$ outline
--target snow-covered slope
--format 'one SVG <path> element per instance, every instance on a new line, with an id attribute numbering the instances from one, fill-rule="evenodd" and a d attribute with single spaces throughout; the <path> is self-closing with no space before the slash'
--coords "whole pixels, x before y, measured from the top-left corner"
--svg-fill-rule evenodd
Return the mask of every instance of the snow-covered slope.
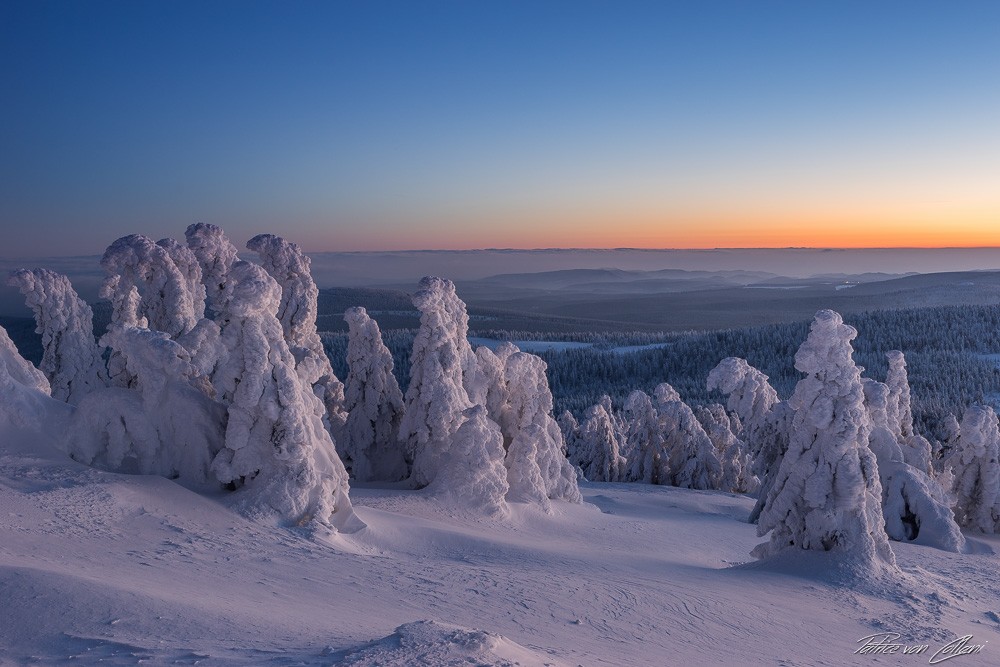
<path id="1" fill-rule="evenodd" d="M 749 551 L 760 540 L 745 519 L 753 500 L 733 495 L 636 484 L 584 484 L 585 505 L 555 503 L 553 514 L 513 502 L 509 518 L 487 519 L 457 510 L 424 491 L 352 488 L 356 512 L 368 527 L 324 545 L 295 532 L 249 522 L 213 500 L 159 477 L 116 475 L 78 465 L 38 439 L 5 423 L 0 433 L 0 663 L 22 664 L 379 665 L 519 664 L 524 665 L 774 665 L 919 664 L 917 657 L 853 655 L 862 636 L 896 630 L 909 641 L 941 646 L 956 635 L 973 634 L 975 643 L 990 642 L 981 654 L 959 657 L 955 665 L 995 665 L 1000 644 L 999 539 L 971 537 L 972 554 L 956 555 L 921 546 L 893 543 L 904 577 L 856 586 L 838 580 L 824 555 L 797 554 L 789 563 L 750 563 Z"/>

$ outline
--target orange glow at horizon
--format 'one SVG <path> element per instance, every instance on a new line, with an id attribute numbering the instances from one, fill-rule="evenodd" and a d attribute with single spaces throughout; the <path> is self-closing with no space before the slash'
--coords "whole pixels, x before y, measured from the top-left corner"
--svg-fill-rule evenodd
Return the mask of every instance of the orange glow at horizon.
<path id="1" fill-rule="evenodd" d="M 895 214 L 884 212 L 870 215 L 837 210 L 822 214 L 797 214 L 792 212 L 745 214 L 689 215 L 628 212 L 563 212 L 546 215 L 493 214 L 488 216 L 471 213 L 456 218 L 422 221 L 415 226 L 403 225 L 390 237 L 366 232 L 363 227 L 339 236 L 336 247 L 345 250 L 383 250 L 513 248 L 620 248 L 657 249 L 764 248 L 889 248 L 1000 247 L 1000 206 L 996 211 L 962 212 L 936 211 L 937 215 Z M 315 226 L 311 246 L 316 249 L 332 249 L 321 226 Z"/>

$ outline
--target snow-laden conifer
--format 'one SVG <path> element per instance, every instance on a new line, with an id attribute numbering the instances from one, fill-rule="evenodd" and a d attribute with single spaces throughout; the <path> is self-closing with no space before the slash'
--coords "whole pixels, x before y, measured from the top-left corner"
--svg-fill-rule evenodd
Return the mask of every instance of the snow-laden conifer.
<path id="1" fill-rule="evenodd" d="M 467 316 L 463 319 L 464 306 L 456 295 L 454 284 L 450 281 L 434 277 L 424 277 L 413 297 L 414 304 L 421 314 L 420 327 L 414 340 L 411 362 L 410 382 L 405 397 L 405 411 L 400 427 L 400 436 L 405 442 L 413 461 L 411 480 L 415 486 L 422 487 L 432 482 L 448 454 L 454 434 L 464 420 L 463 414 L 471 405 L 463 380 L 467 353 L 473 357 L 467 338 Z"/>
<path id="2" fill-rule="evenodd" d="M 226 414 L 225 407 L 212 399 L 213 391 L 208 379 L 199 372 L 186 349 L 163 332 L 129 326 L 114 325 L 102 339 L 119 355 L 134 383 L 130 388 L 112 387 L 99 389 L 83 397 L 73 417 L 67 440 L 70 454 L 78 461 L 113 471 L 161 475 L 193 489 L 217 489 L 219 485 L 211 471 L 212 460 L 222 446 Z"/>
<path id="3" fill-rule="evenodd" d="M 972 406 L 966 410 L 962 418 L 960 434 L 947 463 L 954 475 L 953 491 L 956 499 L 955 513 L 957 522 L 963 527 L 977 532 L 990 533 L 1000 532 L 1000 431 L 996 414 L 992 408 L 987 406 Z"/>
<path id="4" fill-rule="evenodd" d="M 349 460 L 353 477 L 361 481 L 398 481 L 407 477 L 407 468 L 399 438 L 399 426 L 403 411 L 402 395 L 394 376 L 392 355 L 384 343 L 378 325 L 361 306 L 346 310 L 344 317 L 349 327 L 349 340 L 347 354 L 349 373 L 346 379 L 344 407 L 348 414 L 338 446 Z"/>
<path id="5" fill-rule="evenodd" d="M 101 350 L 94 337 L 92 308 L 78 296 L 67 277 L 46 269 L 21 269 L 11 273 L 7 283 L 19 289 L 34 314 L 37 332 L 41 334 L 43 350 L 40 369 L 47 379 L 52 398 L 75 405 L 87 394 L 107 385 L 107 376 Z"/>
<path id="6" fill-rule="evenodd" d="M 762 558 L 790 549 L 834 551 L 844 553 L 858 567 L 869 571 L 880 564 L 894 566 L 895 562 L 884 527 L 881 503 L 882 493 L 875 456 L 867 446 L 872 426 L 865 406 L 860 371 L 853 360 L 851 342 L 858 334 L 854 328 L 844 324 L 840 315 L 831 310 L 821 310 L 816 314 L 808 337 L 795 355 L 795 367 L 807 376 L 798 382 L 789 404 L 795 409 L 788 449 L 782 460 L 759 520 L 758 535 L 770 534 L 769 540 L 754 549 L 753 555 Z"/>
<path id="7" fill-rule="evenodd" d="M 213 470 L 221 481 L 240 487 L 237 506 L 251 516 L 270 517 L 289 524 L 333 527 L 344 531 L 355 521 L 348 494 L 348 476 L 322 420 L 326 410 L 309 385 L 297 374 L 295 361 L 276 316 L 281 297 L 281 287 L 262 267 L 244 261 L 232 265 L 221 301 L 222 342 L 228 353 L 212 379 L 229 411 L 224 446 L 213 462 Z"/>
<path id="8" fill-rule="evenodd" d="M 656 410 L 664 442 L 664 447 L 668 453 L 669 484 L 680 487 L 698 489 L 717 489 L 722 476 L 722 466 L 711 441 L 689 406 L 683 402 L 674 388 L 667 383 L 663 383 L 655 389 Z"/>
<path id="9" fill-rule="evenodd" d="M 634 390 L 627 398 L 625 404 L 625 413 L 627 428 L 625 448 L 627 463 L 625 480 L 654 484 L 669 484 L 669 469 L 668 465 L 669 453 L 665 448 L 664 437 L 656 410 L 649 396 L 641 390 Z"/>
<path id="10" fill-rule="evenodd" d="M 189 226 L 185 232 L 186 244 L 194 255 L 201 269 L 201 276 L 206 292 L 207 305 L 213 312 L 218 313 L 230 269 L 238 259 L 238 250 L 226 236 L 223 230 L 216 225 L 205 223 L 197 223 Z"/>
<path id="11" fill-rule="evenodd" d="M 428 490 L 451 501 L 459 507 L 497 516 L 504 516 L 510 511 L 505 498 L 508 492 L 507 471 L 504 465 L 504 451 L 499 427 L 488 417 L 485 407 L 476 404 L 462 412 L 462 422 L 454 434 L 447 456 L 442 459 L 434 479 Z"/>
<path id="12" fill-rule="evenodd" d="M 570 451 L 570 462 L 581 470 L 588 481 L 618 482 L 624 479 L 626 461 L 620 453 L 621 445 L 618 434 L 611 417 L 603 405 L 598 403 L 588 409 L 584 420 L 580 426 L 574 449 Z"/>

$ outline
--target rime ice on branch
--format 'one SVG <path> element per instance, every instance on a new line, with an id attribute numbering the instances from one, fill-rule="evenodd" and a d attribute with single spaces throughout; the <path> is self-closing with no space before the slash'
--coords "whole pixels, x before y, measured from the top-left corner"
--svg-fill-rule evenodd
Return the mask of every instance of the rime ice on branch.
<path id="1" fill-rule="evenodd" d="M 11 273 L 7 284 L 17 287 L 25 297 L 27 305 L 33 310 L 38 332 L 42 337 L 43 353 L 40 368 L 48 380 L 53 398 L 76 405 L 86 394 L 106 386 L 107 380 L 101 349 L 94 340 L 92 310 L 75 292 L 66 276 L 44 269 L 21 269 Z"/>
<path id="2" fill-rule="evenodd" d="M 322 400 L 326 408 L 332 435 L 337 436 L 347 417 L 344 407 L 344 386 L 336 376 L 325 352 L 317 330 L 318 298 L 319 291 L 311 275 L 310 266 L 311 261 L 296 244 L 271 234 L 262 234 L 254 237 L 247 243 L 247 248 L 259 255 L 263 267 L 278 283 L 281 289 L 281 296 L 277 312 L 284 336 L 296 361 L 296 369 Z"/>
<path id="3" fill-rule="evenodd" d="M 860 371 L 853 361 L 851 341 L 858 335 L 854 328 L 844 324 L 839 314 L 829 310 L 821 310 L 816 314 L 808 337 L 795 355 L 795 368 L 806 375 L 798 384 L 789 402 L 795 411 L 788 450 L 783 457 L 758 525 L 758 535 L 770 534 L 770 540 L 754 548 L 753 555 L 762 559 L 790 548 L 843 552 L 861 568 L 869 569 L 880 564 L 895 567 L 895 561 L 885 532 L 881 503 L 882 492 L 875 457 L 868 447 L 871 424 L 864 402 Z"/>
<path id="4" fill-rule="evenodd" d="M 343 531 L 356 521 L 348 496 L 348 477 L 323 421 L 324 408 L 320 400 L 296 372 L 295 361 L 283 335 L 281 324 L 275 317 L 281 297 L 281 287 L 259 266 L 242 261 L 232 265 L 220 306 L 223 321 L 222 342 L 229 353 L 212 380 L 221 393 L 220 399 L 229 406 L 225 445 L 213 462 L 213 469 L 222 482 L 241 486 L 238 506 L 252 516 L 275 517 L 288 524 L 331 526 Z"/>
<path id="5" fill-rule="evenodd" d="M 400 422 L 403 412 L 403 398 L 394 375 L 392 355 L 383 342 L 378 325 L 361 306 L 346 310 L 344 317 L 349 326 L 349 341 L 347 351 L 348 375 L 346 380 L 345 407 L 348 414 L 338 447 L 347 454 L 354 478 L 361 481 L 398 481 L 407 477 L 407 469 L 398 435 Z"/>
<path id="6" fill-rule="evenodd" d="M 475 359 L 467 339 L 468 318 L 464 315 L 465 307 L 456 294 L 454 284 L 450 281 L 435 277 L 425 277 L 420 282 L 418 291 L 413 295 L 414 306 L 421 312 L 420 326 L 414 341 L 411 359 L 411 377 L 405 400 L 405 411 L 400 428 L 400 435 L 413 459 L 412 482 L 418 489 L 432 482 L 446 459 L 455 433 L 466 418 L 462 415 L 471 405 L 464 383 L 464 376 L 468 357 Z"/>

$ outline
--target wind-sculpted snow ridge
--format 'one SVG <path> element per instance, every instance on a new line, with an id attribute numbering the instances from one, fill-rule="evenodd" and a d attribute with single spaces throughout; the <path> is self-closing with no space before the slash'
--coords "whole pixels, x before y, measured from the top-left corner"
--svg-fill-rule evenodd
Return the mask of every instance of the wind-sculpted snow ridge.
<path id="1" fill-rule="evenodd" d="M 265 270 L 277 281 L 281 289 L 281 296 L 276 315 L 281 324 L 284 337 L 296 361 L 296 368 L 300 375 L 321 399 L 326 409 L 331 435 L 336 438 L 346 422 L 347 414 L 344 408 L 344 386 L 334 373 L 317 330 L 318 298 L 319 291 L 310 273 L 310 260 L 297 245 L 273 234 L 259 234 L 246 243 L 248 249 L 257 253 Z"/>
<path id="2" fill-rule="evenodd" d="M 767 376 L 741 358 L 730 357 L 722 360 L 709 374 L 706 385 L 709 390 L 718 390 L 728 396 L 727 409 L 737 415 L 742 424 L 742 431 L 737 434 L 745 443 L 752 459 L 752 473 L 758 478 L 760 485 L 758 500 L 749 518 L 750 523 L 756 523 L 765 505 L 776 474 L 788 445 L 789 431 L 793 412 L 786 401 L 780 401 Z"/>
<path id="3" fill-rule="evenodd" d="M 872 572 L 884 567 L 895 570 L 895 559 L 885 531 L 881 503 L 882 492 L 875 456 L 867 446 L 872 427 L 865 405 L 860 370 L 853 361 L 851 341 L 858 335 L 854 328 L 844 324 L 840 315 L 832 310 L 821 310 L 816 315 L 807 338 L 795 355 L 795 368 L 806 375 L 797 385 L 789 402 L 795 411 L 788 450 L 782 460 L 758 525 L 758 535 L 770 534 L 769 541 L 757 546 L 752 553 L 756 558 L 768 558 L 788 549 L 835 551 L 844 555 L 859 571 Z"/>
<path id="4" fill-rule="evenodd" d="M 8 284 L 18 288 L 25 297 L 27 305 L 33 310 L 38 332 L 42 337 L 43 353 L 40 369 L 47 379 L 52 398 L 76 405 L 87 394 L 107 385 L 107 376 L 101 350 L 94 338 L 92 310 L 76 293 L 67 277 L 46 269 L 20 270 L 10 273 Z"/>
<path id="5" fill-rule="evenodd" d="M 283 523 L 346 530 L 356 522 L 348 495 L 348 476 L 323 421 L 324 405 L 297 373 L 295 362 L 275 314 L 282 294 L 279 284 L 260 266 L 240 261 L 232 266 L 221 304 L 223 326 L 222 343 L 229 353 L 212 378 L 222 401 L 229 406 L 224 446 L 211 465 L 221 482 L 238 486 L 237 507 L 253 517 L 275 517 Z"/>
<path id="6" fill-rule="evenodd" d="M 669 484 L 680 487 L 705 490 L 718 488 L 722 475 L 722 465 L 709 437 L 688 405 L 682 401 L 674 388 L 665 382 L 654 391 L 657 400 L 656 409 L 661 431 L 664 435 L 664 446 L 668 452 Z"/>
<path id="7" fill-rule="evenodd" d="M 953 471 L 955 476 L 953 490 L 956 500 L 956 519 L 960 525 L 970 530 L 986 533 L 1000 533 L 1000 431 L 996 414 L 992 408 L 987 406 L 972 406 L 966 410 L 962 418 L 960 435 L 947 464 Z"/>
<path id="8" fill-rule="evenodd" d="M 236 248 L 226 236 L 221 228 L 215 225 L 203 223 L 189 225 L 185 232 L 186 244 L 194 255 L 201 269 L 201 278 L 205 287 L 207 305 L 218 315 L 229 272 L 234 263 L 238 261 L 238 252 Z"/>
<path id="9" fill-rule="evenodd" d="M 598 403 L 588 409 L 572 449 L 569 453 L 570 462 L 581 470 L 588 481 L 616 482 L 624 480 L 627 461 L 621 454 L 621 443 L 611 417 L 604 406 Z"/>
<path id="10" fill-rule="evenodd" d="M 423 665 L 429 667 L 443 667 L 451 665 L 475 665 L 483 667 L 559 667 L 564 664 L 534 652 L 498 634 L 426 620 L 400 625 L 391 635 L 363 646 L 337 653 L 333 657 L 337 658 L 337 663 L 346 667 L 410 667 L 414 665 Z"/>
<path id="11" fill-rule="evenodd" d="M 150 329 L 164 332 L 174 339 L 191 330 L 202 316 L 204 305 L 201 290 L 191 283 L 191 257 L 169 243 L 160 246 L 144 235 L 134 234 L 120 238 L 110 245 L 101 260 L 101 264 L 108 275 L 100 295 L 111 300 L 115 307 L 112 314 L 112 325 L 138 325 L 144 317 Z M 177 255 L 184 266 L 178 267 L 171 253 Z M 138 292 L 139 302 L 136 310 L 133 288 Z"/>
<path id="12" fill-rule="evenodd" d="M 349 371 L 346 382 L 344 407 L 348 415 L 338 445 L 349 461 L 353 477 L 360 481 L 398 481 L 406 478 L 408 473 L 399 438 L 399 426 L 403 411 L 403 397 L 393 373 L 393 362 L 391 353 L 383 342 L 378 325 L 361 306 L 347 309 L 344 318 L 349 326 L 349 340 L 347 352 Z"/>
<path id="13" fill-rule="evenodd" d="M 420 326 L 414 341 L 411 359 L 411 379 L 405 398 L 405 412 L 400 427 L 400 436 L 405 442 L 413 463 L 411 482 L 418 488 L 430 484 L 437 475 L 451 446 L 453 436 L 464 420 L 463 414 L 471 405 L 464 381 L 467 354 L 475 360 L 467 339 L 468 317 L 459 317 L 466 309 L 456 294 L 454 284 L 450 281 L 435 277 L 425 277 L 420 282 L 418 291 L 413 295 L 413 303 L 421 313 Z"/>
<path id="14" fill-rule="evenodd" d="M 961 552 L 966 542 L 955 520 L 946 494 L 939 484 L 925 472 L 907 463 L 897 438 L 902 437 L 894 427 L 898 424 L 894 407 L 898 393 L 894 393 L 888 385 L 866 378 L 862 380 L 866 406 L 872 423 L 872 430 L 869 437 L 869 447 L 876 456 L 882 492 L 882 506 L 886 532 L 890 539 L 898 541 L 910 541 L 954 552 Z"/>
<path id="15" fill-rule="evenodd" d="M 564 454 L 565 444 L 559 427 L 552 415 L 553 401 L 546 374 L 546 364 L 540 357 L 524 352 L 514 352 L 506 356 L 503 374 L 507 400 L 501 411 L 500 423 L 508 448 L 506 463 L 511 490 L 510 500 L 536 502 L 548 508 L 548 499 L 580 502 L 581 498 L 573 468 Z"/>
<path id="16" fill-rule="evenodd" d="M 451 500 L 455 506 L 494 516 L 505 516 L 510 512 L 505 498 L 509 489 L 504 461 L 503 439 L 499 427 L 488 417 L 485 407 L 478 405 L 465 410 L 462 416 L 464 420 L 455 433 L 447 457 L 443 458 L 434 480 L 428 487 L 429 492 Z"/>
<path id="17" fill-rule="evenodd" d="M 67 439 L 69 454 L 80 462 L 112 471 L 161 475 L 195 490 L 218 490 L 220 485 L 211 471 L 211 464 L 223 441 L 226 408 L 212 399 L 213 391 L 208 379 L 199 372 L 186 349 L 163 332 L 115 324 L 103 338 L 125 363 L 127 373 L 135 380 L 133 388 L 104 388 L 86 395 L 74 414 Z"/>

